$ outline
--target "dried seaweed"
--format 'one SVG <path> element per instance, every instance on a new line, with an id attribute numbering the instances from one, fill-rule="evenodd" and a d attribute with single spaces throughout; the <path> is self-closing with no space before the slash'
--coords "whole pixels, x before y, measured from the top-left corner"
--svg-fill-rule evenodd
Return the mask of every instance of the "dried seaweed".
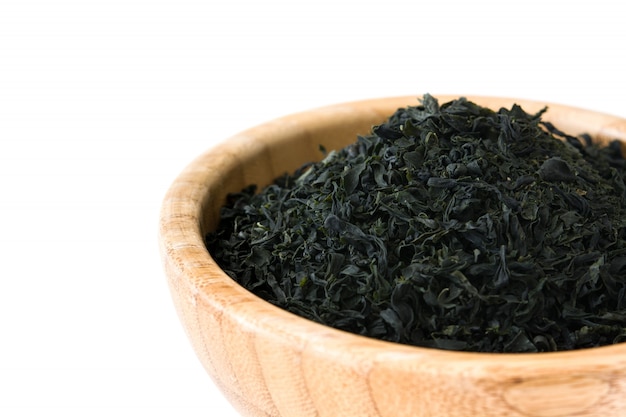
<path id="1" fill-rule="evenodd" d="M 604 147 L 594 145 L 588 136 L 570 136 L 541 119 L 545 110 L 530 115 L 517 105 L 495 111 L 461 98 L 440 105 L 434 97 L 426 94 L 418 105 L 399 109 L 386 121 L 342 150 L 328 152 L 323 160 L 286 175 L 258 193 L 253 185 L 229 197 L 217 230 L 206 235 L 207 248 L 223 270 L 244 287 L 268 301 L 297 315 L 343 330 L 380 339 L 419 346 L 479 352 L 538 352 L 587 348 L 626 341 L 626 261 L 625 164 L 618 141 Z"/>

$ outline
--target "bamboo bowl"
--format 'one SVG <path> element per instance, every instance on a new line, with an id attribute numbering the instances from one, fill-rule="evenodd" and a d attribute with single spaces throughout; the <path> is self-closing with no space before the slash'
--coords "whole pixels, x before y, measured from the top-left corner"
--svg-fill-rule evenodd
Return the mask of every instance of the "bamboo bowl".
<path id="1" fill-rule="evenodd" d="M 626 416 L 626 344 L 567 352 L 516 354 L 463 353 L 408 346 L 363 337 L 324 326 L 293 315 L 260 299 L 233 281 L 213 261 L 203 243 L 204 233 L 216 227 L 220 209 L 227 193 L 239 191 L 251 182 L 263 186 L 285 172 L 291 172 L 304 163 L 320 157 L 319 144 L 331 151 L 355 141 L 357 134 L 368 134 L 371 126 L 382 122 L 398 108 L 418 104 L 415 96 L 371 100 L 331 106 L 281 118 L 236 135 L 197 158 L 175 180 L 164 199 L 160 220 L 160 251 L 176 309 L 201 363 L 223 393 L 243 416 L 321 417 L 473 417 L 497 417 Z M 600 142 L 615 138 L 626 141 L 626 119 L 551 103 L 544 117 L 566 132 L 574 134 L 587 132 Z M 467 97 L 477 103 L 494 109 L 518 103 L 528 112 L 537 111 L 547 103 L 488 97 Z M 458 97 L 438 96 L 440 104 Z"/>

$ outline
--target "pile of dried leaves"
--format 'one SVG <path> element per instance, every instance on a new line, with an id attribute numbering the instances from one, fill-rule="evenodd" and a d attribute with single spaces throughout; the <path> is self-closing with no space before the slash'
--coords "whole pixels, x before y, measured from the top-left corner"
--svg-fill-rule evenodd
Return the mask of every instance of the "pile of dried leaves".
<path id="1" fill-rule="evenodd" d="M 617 142 L 605 147 L 594 146 L 588 136 L 572 137 L 541 120 L 542 113 L 528 114 L 515 104 L 511 109 L 490 110 L 462 98 L 440 105 L 434 97 L 425 95 L 419 105 L 397 110 L 388 120 L 346 148 L 328 153 L 321 162 L 307 165 L 293 175 L 286 175 L 256 195 L 254 185 L 230 197 L 217 230 L 206 235 L 207 248 L 222 268 L 240 284 L 266 300 L 296 314 L 324 324 L 358 334 L 408 344 L 446 349 L 488 352 L 527 352 L 578 349 L 626 341 L 626 209 L 625 163 Z"/>

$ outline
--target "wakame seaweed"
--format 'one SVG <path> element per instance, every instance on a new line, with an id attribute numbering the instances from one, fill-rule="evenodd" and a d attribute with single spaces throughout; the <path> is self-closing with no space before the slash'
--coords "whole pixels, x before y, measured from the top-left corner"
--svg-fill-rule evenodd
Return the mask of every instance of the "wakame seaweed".
<path id="1" fill-rule="evenodd" d="M 529 115 L 518 105 L 494 111 L 462 98 L 440 105 L 434 97 L 426 94 L 417 105 L 399 109 L 386 121 L 342 150 L 328 152 L 321 162 L 309 164 L 256 193 L 255 185 L 228 196 L 217 230 L 206 235 L 207 248 L 223 270 L 244 287 L 269 302 L 305 318 L 354 333 L 411 345 L 478 352 L 539 352 L 587 348 L 626 341 L 626 205 L 625 164 L 618 140 L 601 147 L 593 143 L 588 135 L 571 136 L 541 118 L 544 111 Z"/>

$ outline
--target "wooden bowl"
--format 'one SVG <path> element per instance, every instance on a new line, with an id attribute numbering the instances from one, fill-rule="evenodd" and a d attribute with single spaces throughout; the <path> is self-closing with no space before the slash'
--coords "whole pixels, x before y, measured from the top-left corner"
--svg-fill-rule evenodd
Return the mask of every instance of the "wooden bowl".
<path id="1" fill-rule="evenodd" d="M 204 246 L 203 235 L 217 225 L 219 212 L 227 193 L 239 191 L 249 183 L 268 184 L 276 177 L 320 156 L 318 145 L 335 150 L 355 141 L 357 134 L 368 134 L 372 125 L 381 123 L 398 108 L 419 103 L 415 96 L 363 101 L 332 106 L 284 117 L 236 135 L 197 158 L 176 179 L 164 199 L 160 221 L 160 250 L 176 309 L 199 358 L 207 371 L 232 404 L 245 416 L 322 417 L 401 417 L 405 416 L 488 417 L 626 416 L 626 344 L 567 352 L 516 354 L 464 353 L 408 346 L 359 336 L 314 323 L 278 308 L 252 294 L 228 277 L 215 263 Z M 576 134 L 586 132 L 602 142 L 614 138 L 626 141 L 626 119 L 556 104 L 549 104 L 549 111 L 543 116 L 565 132 Z M 476 103 L 495 109 L 517 103 L 529 112 L 536 112 L 547 103 L 502 98 L 467 97 Z M 441 104 L 458 97 L 437 96 Z"/>

